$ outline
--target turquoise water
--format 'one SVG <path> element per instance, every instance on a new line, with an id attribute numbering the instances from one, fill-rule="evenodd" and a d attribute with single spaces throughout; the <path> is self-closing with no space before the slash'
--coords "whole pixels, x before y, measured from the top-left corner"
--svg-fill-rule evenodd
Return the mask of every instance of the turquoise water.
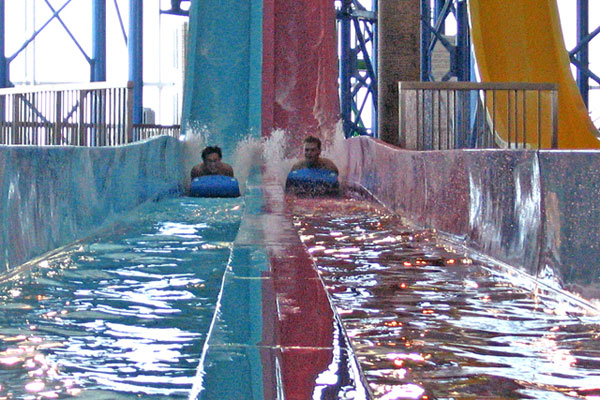
<path id="1" fill-rule="evenodd" d="M 77 397 L 81 399 L 186 398 L 191 387 L 204 341 L 211 321 L 220 284 L 241 219 L 243 204 L 241 199 L 197 199 L 181 197 L 144 205 L 133 214 L 102 234 L 65 248 L 0 284 L 0 398 L 20 399 Z"/>

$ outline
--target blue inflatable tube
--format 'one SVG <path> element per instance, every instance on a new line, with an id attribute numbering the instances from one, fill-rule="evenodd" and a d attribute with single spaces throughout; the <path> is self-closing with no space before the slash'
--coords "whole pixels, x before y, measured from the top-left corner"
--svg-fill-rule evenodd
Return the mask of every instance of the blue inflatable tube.
<path id="1" fill-rule="evenodd" d="M 324 169 L 307 168 L 291 171 L 288 175 L 286 182 L 286 191 L 301 195 L 335 195 L 339 194 L 339 189 L 338 174 L 332 171 Z"/>
<path id="2" fill-rule="evenodd" d="M 237 179 L 228 176 L 218 175 L 207 175 L 195 178 L 191 181 L 190 191 L 190 196 L 195 197 L 239 197 L 240 195 L 239 185 Z"/>

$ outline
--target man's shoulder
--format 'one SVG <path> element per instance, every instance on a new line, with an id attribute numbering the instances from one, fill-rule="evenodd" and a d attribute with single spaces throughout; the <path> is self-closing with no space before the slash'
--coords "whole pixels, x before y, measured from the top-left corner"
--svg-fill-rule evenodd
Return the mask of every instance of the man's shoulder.
<path id="1" fill-rule="evenodd" d="M 300 160 L 293 164 L 291 169 L 292 171 L 301 169 L 306 168 L 308 168 L 308 163 L 304 160 Z"/>
<path id="2" fill-rule="evenodd" d="M 334 172 L 338 173 L 338 169 L 335 163 L 331 160 L 327 158 L 322 157 L 320 160 L 320 165 L 321 163 L 322 168 L 330 170 Z"/>
<path id="3" fill-rule="evenodd" d="M 229 176 L 233 177 L 234 175 L 233 167 L 231 165 L 222 162 L 222 171 L 223 175 Z"/>
<path id="4" fill-rule="evenodd" d="M 191 173 L 192 177 L 196 177 L 206 175 L 208 172 L 205 168 L 204 164 L 200 163 L 192 167 Z"/>

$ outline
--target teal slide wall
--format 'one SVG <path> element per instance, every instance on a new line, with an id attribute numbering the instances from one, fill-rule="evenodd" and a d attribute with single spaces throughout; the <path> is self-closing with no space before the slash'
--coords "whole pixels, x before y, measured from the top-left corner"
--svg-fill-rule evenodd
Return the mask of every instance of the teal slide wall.
<path id="1" fill-rule="evenodd" d="M 261 119 L 262 27 L 262 0 L 235 0 L 224 2 L 220 0 L 192 1 L 190 12 L 190 25 L 187 52 L 187 62 L 184 89 L 182 124 L 185 134 L 189 134 L 191 129 L 208 133 L 210 144 L 219 144 L 227 153 L 241 138 L 249 136 L 260 137 Z"/>

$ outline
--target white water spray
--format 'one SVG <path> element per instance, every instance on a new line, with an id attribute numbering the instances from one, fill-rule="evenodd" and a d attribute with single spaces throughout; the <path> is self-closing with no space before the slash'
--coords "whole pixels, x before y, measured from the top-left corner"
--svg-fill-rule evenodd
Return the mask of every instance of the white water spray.
<path id="1" fill-rule="evenodd" d="M 250 133 L 235 144 L 235 149 L 230 143 L 224 144 L 222 136 L 212 131 L 205 126 L 200 127 L 192 126 L 186 130 L 186 135 L 183 139 L 184 143 L 184 166 L 186 173 L 186 183 L 189 187 L 189 172 L 193 166 L 201 162 L 201 153 L 204 147 L 210 145 L 220 145 L 223 149 L 223 160 L 233 165 L 234 173 L 240 184 L 240 191 L 244 194 L 248 178 L 253 168 L 264 168 L 265 174 L 273 179 L 283 187 L 293 164 L 298 161 L 302 153 L 302 149 L 297 150 L 298 157 L 285 156 L 290 136 L 286 131 L 279 129 L 274 130 L 269 137 L 257 138 Z M 337 165 L 340 172 L 340 182 L 345 181 L 347 162 L 347 153 L 341 120 L 336 126 L 334 131 L 326 134 L 322 139 L 323 148 L 322 152 L 323 156 L 329 158 Z"/>

